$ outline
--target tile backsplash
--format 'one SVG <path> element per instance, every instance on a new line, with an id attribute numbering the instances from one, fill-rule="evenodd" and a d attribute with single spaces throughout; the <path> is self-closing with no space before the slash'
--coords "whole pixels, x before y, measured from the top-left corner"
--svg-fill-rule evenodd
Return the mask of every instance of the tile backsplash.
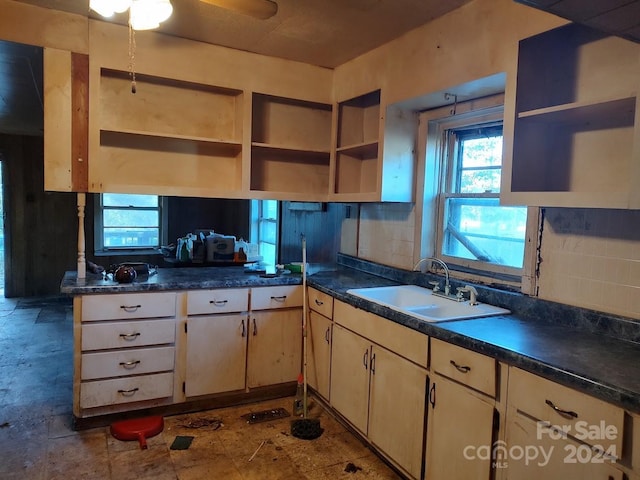
<path id="1" fill-rule="evenodd" d="M 539 287 L 538 296 L 542 299 L 640 320 L 640 211 L 626 210 L 545 208 L 540 257 Z M 360 204 L 359 219 L 357 233 L 350 238 L 354 248 L 341 250 L 360 258 L 411 271 L 413 264 L 415 217 L 413 204 Z"/>
<path id="2" fill-rule="evenodd" d="M 611 313 L 640 320 L 640 211 L 620 210 L 546 208 L 544 214 L 544 219 L 540 257 L 539 298 Z"/>

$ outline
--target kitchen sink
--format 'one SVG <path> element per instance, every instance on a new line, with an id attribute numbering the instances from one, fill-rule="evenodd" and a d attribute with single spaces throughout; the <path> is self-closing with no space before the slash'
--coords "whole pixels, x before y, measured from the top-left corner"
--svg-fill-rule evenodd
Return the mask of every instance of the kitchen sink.
<path id="1" fill-rule="evenodd" d="M 436 322 L 484 317 L 511 313 L 510 310 L 488 304 L 478 303 L 472 306 L 468 300 L 458 301 L 454 298 L 450 299 L 434 295 L 430 289 L 414 285 L 398 285 L 400 286 L 372 287 L 347 290 L 347 293 L 384 306 L 428 322 Z"/>

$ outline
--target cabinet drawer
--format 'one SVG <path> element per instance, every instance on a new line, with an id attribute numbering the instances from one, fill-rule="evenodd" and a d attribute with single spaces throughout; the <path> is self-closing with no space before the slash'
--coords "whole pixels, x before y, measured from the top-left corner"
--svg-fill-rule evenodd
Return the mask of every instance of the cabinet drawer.
<path id="1" fill-rule="evenodd" d="M 517 368 L 511 367 L 509 373 L 508 403 L 519 411 L 540 421 L 547 422 L 555 426 L 562 426 L 566 433 L 588 443 L 602 445 L 606 448 L 611 445 L 615 445 L 616 450 L 620 456 L 622 444 L 624 413 L 622 409 L 598 399 Z M 590 439 L 585 429 L 597 429 Z M 606 433 L 609 438 L 601 438 Z"/>
<path id="2" fill-rule="evenodd" d="M 88 295 L 82 297 L 82 321 L 112 320 L 160 317 L 174 317 L 176 312 L 176 292 L 152 292 L 150 293 L 136 293 L 100 295 Z"/>
<path id="3" fill-rule="evenodd" d="M 128 322 L 105 322 L 82 325 L 82 351 L 96 350 L 166 344 L 175 343 L 175 322 L 172 318 L 163 320 L 144 320 Z"/>
<path id="4" fill-rule="evenodd" d="M 174 347 L 160 347 L 158 348 L 134 349 L 127 349 L 118 351 L 83 354 L 82 361 L 81 376 L 82 380 L 90 380 L 102 378 L 117 377 L 170 371 L 174 370 Z"/>
<path id="5" fill-rule="evenodd" d="M 243 312 L 248 311 L 248 289 L 244 288 L 242 289 L 217 289 L 189 291 L 187 301 L 187 311 L 188 315 L 210 314 L 220 313 Z"/>
<path id="6" fill-rule="evenodd" d="M 308 304 L 310 309 L 315 311 L 328 318 L 331 319 L 333 315 L 333 297 L 325 293 L 310 287 L 308 290 Z"/>
<path id="7" fill-rule="evenodd" d="M 427 367 L 428 347 L 428 336 L 387 319 L 337 300 L 334 300 L 334 321 L 370 340 L 404 357 L 425 368 Z"/>
<path id="8" fill-rule="evenodd" d="M 80 402 L 82 408 L 92 408 L 102 406 L 149 400 L 173 396 L 173 373 L 158 374 L 129 377 L 114 379 L 94 381 L 82 383 L 80 389 Z"/>
<path id="9" fill-rule="evenodd" d="M 302 285 L 286 285 L 281 286 L 253 288 L 251 292 L 251 310 L 257 310 L 274 309 L 296 307 L 302 306 Z"/>
<path id="10" fill-rule="evenodd" d="M 431 346 L 431 370 L 490 396 L 495 398 L 496 392 L 496 360 L 492 358 L 455 345 L 450 344 L 437 339 L 432 339 Z"/>

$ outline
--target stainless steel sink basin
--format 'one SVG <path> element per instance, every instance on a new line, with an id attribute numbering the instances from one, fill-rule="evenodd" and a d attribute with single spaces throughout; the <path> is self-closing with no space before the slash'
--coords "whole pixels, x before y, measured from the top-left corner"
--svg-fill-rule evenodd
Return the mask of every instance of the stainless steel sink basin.
<path id="1" fill-rule="evenodd" d="M 469 301 L 458 301 L 433 295 L 430 289 L 414 285 L 398 285 L 400 286 L 376 287 L 353 289 L 347 290 L 347 293 L 415 317 L 428 322 L 437 322 L 484 317 L 511 313 L 506 309 L 488 304 L 480 303 L 471 306 Z"/>

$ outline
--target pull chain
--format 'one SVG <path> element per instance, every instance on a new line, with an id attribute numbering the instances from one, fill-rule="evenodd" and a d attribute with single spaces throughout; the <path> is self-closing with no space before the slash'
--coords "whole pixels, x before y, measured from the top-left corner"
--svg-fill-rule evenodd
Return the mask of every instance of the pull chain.
<path id="1" fill-rule="evenodd" d="M 135 65 L 135 54 L 136 48 L 135 35 L 135 31 L 132 27 L 129 21 L 129 73 L 132 81 L 131 86 L 131 93 L 135 95 L 136 91 Z"/>

